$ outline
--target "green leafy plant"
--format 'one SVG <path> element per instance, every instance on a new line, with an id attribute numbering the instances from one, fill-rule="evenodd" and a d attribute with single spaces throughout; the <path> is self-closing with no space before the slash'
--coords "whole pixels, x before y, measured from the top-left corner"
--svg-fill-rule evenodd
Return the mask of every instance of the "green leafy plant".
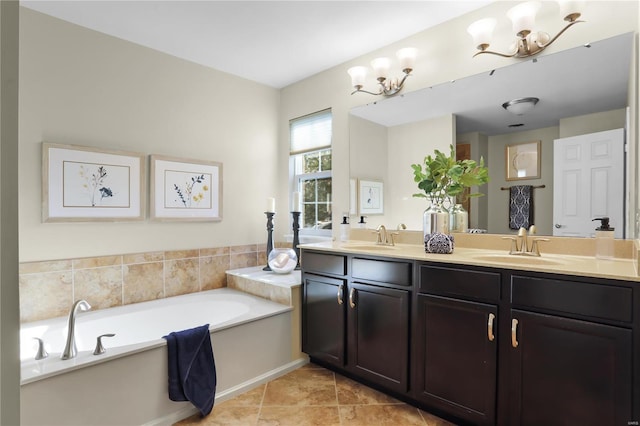
<path id="1" fill-rule="evenodd" d="M 484 165 L 482 156 L 478 164 L 475 160 L 456 160 L 454 147 L 450 144 L 450 152 L 449 156 L 436 149 L 433 156 L 429 155 L 425 157 L 422 164 L 412 164 L 414 179 L 422 193 L 413 194 L 413 197 L 429 198 L 434 204 L 442 204 L 447 197 L 454 197 L 464 194 L 464 189 L 484 184 L 489 181 L 488 169 Z M 482 196 L 482 193 L 468 193 L 468 197 Z"/>

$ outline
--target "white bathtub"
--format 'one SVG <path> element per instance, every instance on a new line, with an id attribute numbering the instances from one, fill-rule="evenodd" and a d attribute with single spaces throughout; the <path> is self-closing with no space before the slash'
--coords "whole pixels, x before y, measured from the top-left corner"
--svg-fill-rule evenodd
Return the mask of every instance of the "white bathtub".
<path id="1" fill-rule="evenodd" d="M 169 333 L 209 323 L 218 377 L 217 402 L 295 368 L 304 360 L 291 360 L 291 308 L 235 290 L 226 288 L 109 309 L 79 313 L 76 320 L 76 337 L 78 357 L 62 361 L 60 355 L 66 339 L 66 317 L 24 324 L 21 329 L 22 384 L 21 389 L 21 425 L 96 424 L 118 425 L 131 424 L 169 424 L 196 411 L 190 403 L 170 401 L 167 396 L 167 362 L 166 341 L 161 337 Z M 33 337 L 43 338 L 50 357 L 40 361 L 34 361 L 37 345 Z M 92 354 L 97 335 L 115 333 L 115 337 L 102 339 L 107 353 L 96 356 Z"/>

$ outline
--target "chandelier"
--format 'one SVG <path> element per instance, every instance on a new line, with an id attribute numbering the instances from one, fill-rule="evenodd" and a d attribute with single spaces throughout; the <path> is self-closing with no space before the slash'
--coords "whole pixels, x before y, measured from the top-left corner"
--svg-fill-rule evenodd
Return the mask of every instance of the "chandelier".
<path id="1" fill-rule="evenodd" d="M 512 44 L 507 54 L 488 50 L 494 29 L 497 22 L 495 18 L 485 18 L 471 24 L 467 30 L 471 35 L 478 50 L 474 57 L 481 54 L 490 54 L 507 57 L 525 58 L 540 53 L 562 35 L 567 29 L 576 24 L 584 21 L 578 20 L 581 14 L 584 1 L 573 1 L 559 0 L 560 16 L 568 23 L 553 38 L 546 32 L 534 30 L 536 14 L 542 5 L 540 1 L 530 1 L 516 5 L 507 11 L 507 17 L 512 21 L 513 31 L 516 35 L 516 39 Z"/>
<path id="2" fill-rule="evenodd" d="M 373 70 L 379 85 L 378 92 L 374 92 L 363 89 L 365 80 L 369 70 L 366 66 L 356 66 L 351 68 L 346 72 L 351 76 L 352 86 L 356 89 L 350 94 L 360 92 L 377 95 L 393 96 L 402 90 L 405 80 L 412 72 L 416 57 L 417 49 L 409 47 L 398 50 L 396 54 L 400 68 L 404 74 L 400 80 L 396 78 L 389 78 L 391 67 L 391 59 L 384 57 L 374 59 L 371 63 Z"/>

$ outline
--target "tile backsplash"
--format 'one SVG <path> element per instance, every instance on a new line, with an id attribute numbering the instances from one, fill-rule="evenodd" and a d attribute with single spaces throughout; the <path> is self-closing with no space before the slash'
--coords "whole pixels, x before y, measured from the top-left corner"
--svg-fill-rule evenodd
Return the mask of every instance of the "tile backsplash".
<path id="1" fill-rule="evenodd" d="M 21 323 L 68 315 L 68 311 L 75 300 L 84 299 L 95 309 L 102 309 L 212 289 L 226 287 L 226 270 L 266 264 L 266 244 L 250 244 L 238 246 L 140 253 L 60 260 L 21 263 L 19 271 L 20 313 Z"/>

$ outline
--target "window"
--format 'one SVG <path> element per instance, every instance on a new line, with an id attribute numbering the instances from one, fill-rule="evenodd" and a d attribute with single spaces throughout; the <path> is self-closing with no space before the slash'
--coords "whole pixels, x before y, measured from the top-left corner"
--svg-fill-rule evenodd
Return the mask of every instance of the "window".
<path id="1" fill-rule="evenodd" d="M 330 235 L 332 227 L 332 203 L 331 199 L 332 185 L 332 175 L 331 138 L 332 118 L 330 109 L 309 115 L 290 121 L 290 135 L 291 145 L 290 156 L 292 168 L 291 177 L 293 190 L 301 192 L 302 199 L 301 232 L 309 234 L 323 234 Z"/>

